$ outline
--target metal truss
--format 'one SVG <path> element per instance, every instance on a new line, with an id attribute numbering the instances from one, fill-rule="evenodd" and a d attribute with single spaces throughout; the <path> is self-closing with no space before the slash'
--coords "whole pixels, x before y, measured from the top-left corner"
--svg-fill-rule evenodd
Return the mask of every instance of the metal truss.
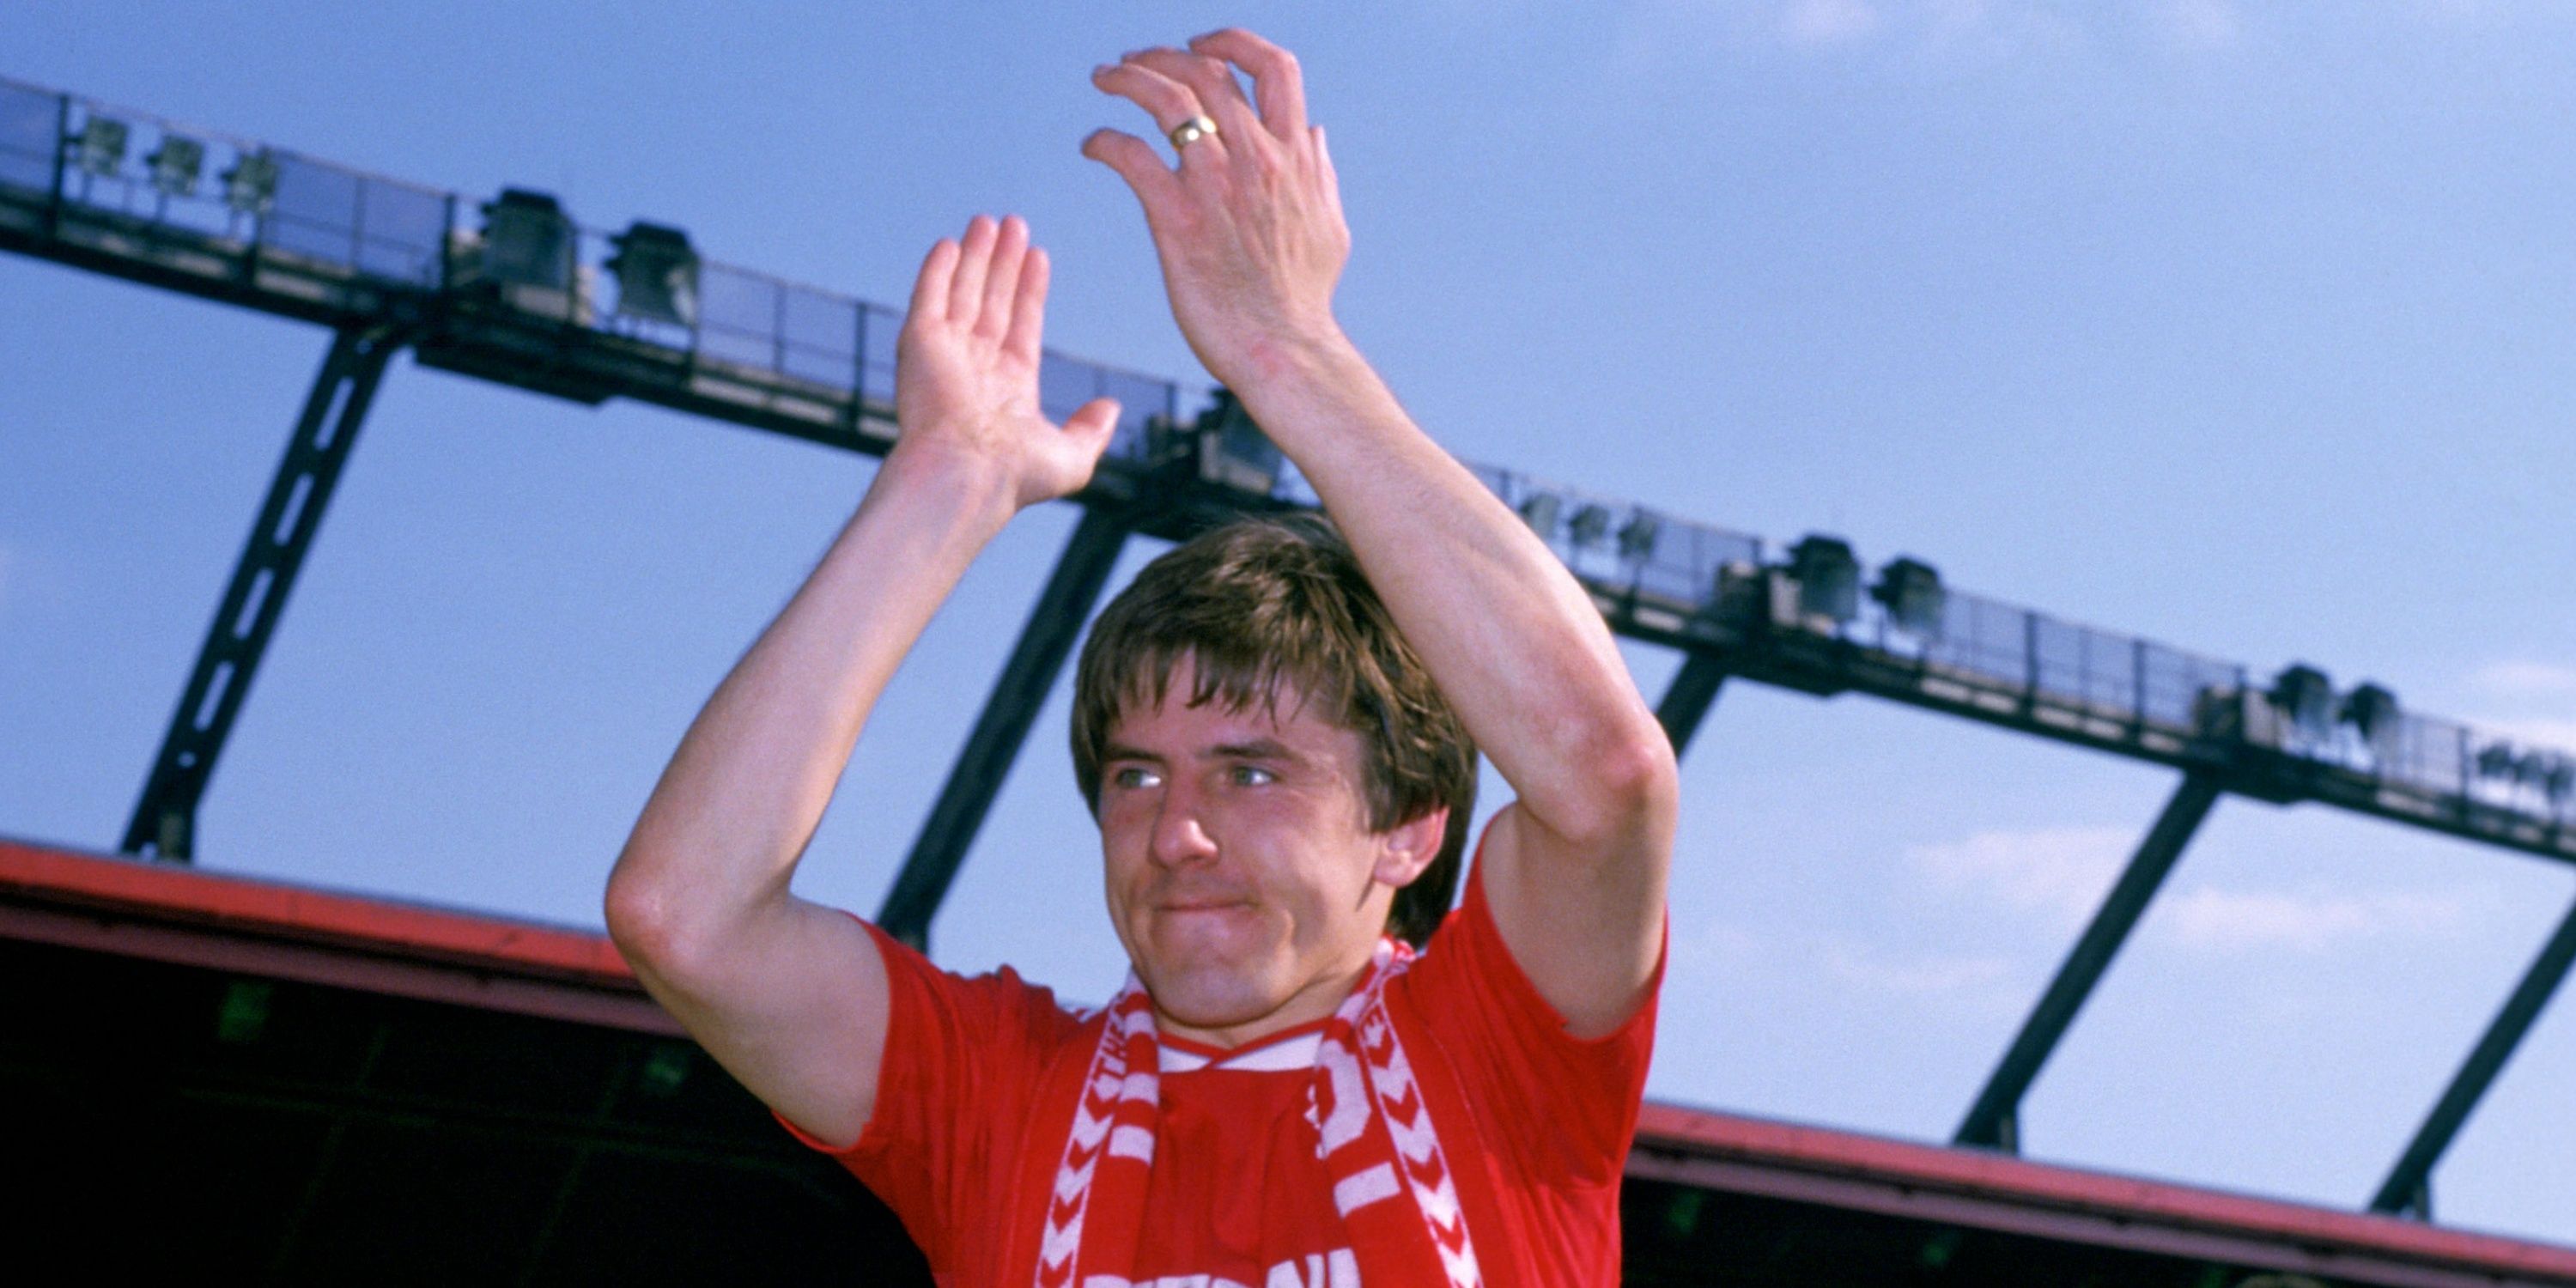
<path id="1" fill-rule="evenodd" d="M 1991 1075 L 1954 1137 L 1956 1144 L 2017 1150 L 2019 1102 L 2147 907 L 2220 794 L 2219 782 L 2209 774 L 2186 774 Z"/>
<path id="2" fill-rule="evenodd" d="M 1126 543 L 1131 530 L 1121 513 L 1106 506 L 1087 510 L 1067 544 L 921 832 L 877 915 L 878 925 L 901 940 L 926 951 L 930 925 L 1050 689 Z"/>
<path id="3" fill-rule="evenodd" d="M 1701 652 L 1687 655 L 1682 666 L 1669 683 L 1656 711 L 1657 718 L 1678 755 L 1685 751 L 1703 719 L 1714 703 L 1726 677 L 1725 663 L 1716 654 Z"/>
<path id="4" fill-rule="evenodd" d="M 2429 1221 L 2431 1217 L 2430 1175 L 2433 1167 L 2576 962 L 2576 908 L 2569 910 L 2479 1040 L 2370 1202 L 2371 1211 L 2409 1214 Z"/>
<path id="5" fill-rule="evenodd" d="M 306 557 L 386 366 L 401 346 L 392 327 L 340 330 L 322 366 L 207 633 L 119 848 L 127 853 L 152 855 L 166 861 L 187 862 L 193 854 L 196 809 Z"/>

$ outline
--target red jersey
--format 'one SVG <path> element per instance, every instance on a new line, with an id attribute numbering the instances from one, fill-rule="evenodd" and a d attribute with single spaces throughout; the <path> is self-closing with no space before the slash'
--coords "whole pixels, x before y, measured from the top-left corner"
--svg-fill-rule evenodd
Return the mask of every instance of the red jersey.
<path id="1" fill-rule="evenodd" d="M 1501 1288 L 1614 1284 L 1619 1273 L 1617 1196 L 1651 1050 L 1660 964 L 1646 1000 L 1616 1033 L 1577 1041 L 1509 955 L 1471 869 L 1465 899 L 1410 968 L 1387 984 L 1385 1003 L 1447 1154 L 1486 1285 Z M 965 979 L 939 970 L 918 953 L 875 931 L 889 976 L 891 1008 L 874 1112 L 859 1141 L 833 1154 L 890 1206 L 925 1252 L 939 1283 L 950 1288 L 1020 1288 L 1034 1281 L 1044 1224 L 1075 1101 L 1106 1019 L 1074 1015 L 1011 971 Z M 1360 1277 L 1306 1110 L 1321 1021 L 1228 1052 L 1163 1038 L 1159 1117 L 1135 1287 L 1356 1288 Z"/>

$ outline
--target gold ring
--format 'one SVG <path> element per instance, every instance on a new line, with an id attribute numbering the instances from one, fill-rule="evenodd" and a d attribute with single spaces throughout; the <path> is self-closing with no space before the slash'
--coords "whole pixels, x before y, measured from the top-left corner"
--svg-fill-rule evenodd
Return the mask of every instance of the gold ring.
<path id="1" fill-rule="evenodd" d="M 1218 132 L 1217 123 L 1205 115 L 1196 115 L 1173 127 L 1167 134 L 1175 152 L 1201 139 L 1215 136 Z"/>

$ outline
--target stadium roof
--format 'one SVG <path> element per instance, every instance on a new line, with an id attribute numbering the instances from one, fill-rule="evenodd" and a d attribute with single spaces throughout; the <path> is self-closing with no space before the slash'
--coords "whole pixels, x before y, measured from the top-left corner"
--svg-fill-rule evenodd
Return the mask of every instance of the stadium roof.
<path id="1" fill-rule="evenodd" d="M 50 1181 L 46 1199 L 23 1213 L 31 1239 L 84 1242 L 103 1263 L 265 1273 L 280 1279 L 674 1280 L 716 1274 L 919 1281 L 920 1263 L 882 1208 L 832 1166 L 795 1148 L 646 996 L 605 937 L 592 933 L 0 839 L 0 947 L 16 1022 L 0 1046 L 18 1137 Z M 1986 1283 L 2216 1284 L 2325 1282 L 2406 1285 L 2576 1284 L 2576 1249 L 2004 1157 L 1651 1103 L 1645 1109 L 1625 1197 L 1630 1283 L 1777 1283 L 1899 1278 Z"/>

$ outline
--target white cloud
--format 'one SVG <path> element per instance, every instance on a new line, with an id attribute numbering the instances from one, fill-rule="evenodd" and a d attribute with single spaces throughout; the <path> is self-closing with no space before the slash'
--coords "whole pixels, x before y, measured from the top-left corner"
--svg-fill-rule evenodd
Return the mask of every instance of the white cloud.
<path id="1" fill-rule="evenodd" d="M 2545 747 L 2576 753 L 2576 667 L 2530 658 L 2502 660 L 2480 668 L 2469 676 L 2467 687 L 2481 698 L 2480 710 L 2468 717 L 2468 723 L 2478 730 L 2499 735 L 2525 747 Z"/>
<path id="2" fill-rule="evenodd" d="M 1675 963 L 1715 974 L 1750 995 L 1809 996 L 1821 985 L 1846 998 L 1894 999 L 1905 1004 L 1939 1003 L 1980 1013 L 2010 1013 L 2025 1005 L 2029 982 L 2017 974 L 2015 961 L 2003 956 L 1893 950 L 1853 938 L 1717 917 L 1686 929 L 1676 924 L 1670 948 Z"/>
<path id="3" fill-rule="evenodd" d="M 1823 959 L 1827 971 L 1836 979 L 1869 992 L 1919 998 L 1976 993 L 2010 978 L 2013 963 L 1998 956 L 1931 954 L 1898 957 L 1881 954 L 1857 943 L 1832 943 L 1825 947 Z"/>
<path id="4" fill-rule="evenodd" d="M 2234 0 L 2159 0 L 2150 11 L 2150 17 L 2162 34 L 2174 43 L 2193 48 L 2223 48 L 2236 44 L 2243 35 L 2242 19 Z"/>
<path id="5" fill-rule="evenodd" d="M 2080 16 L 2060 7 L 2019 0 L 1916 0 L 1923 67 L 1952 74 L 1980 72 L 2027 56 L 2063 53 L 2082 48 L 2090 37 Z"/>
<path id="6" fill-rule="evenodd" d="M 2482 694 L 2502 700 L 2561 699 L 2576 703 L 2576 667 L 2523 659 L 2497 662 L 2481 668 L 2470 677 L 2470 686 Z"/>
<path id="7" fill-rule="evenodd" d="M 2016 909 L 2042 912 L 2063 924 L 2078 924 L 2091 913 L 2139 838 L 2138 832 L 2114 827 L 2063 827 L 1981 832 L 1960 841 L 1911 847 L 1905 855 L 1914 868 L 1941 886 L 1999 900 Z"/>
<path id="8" fill-rule="evenodd" d="M 2276 950 L 2315 954 L 2355 940 L 2394 936 L 2426 938 L 2456 931 L 2467 921 L 2463 901 L 2457 897 L 2393 891 L 2350 893 L 2240 891 L 2203 887 L 2164 899 L 2154 923 L 2173 942 L 2190 949 L 2221 952 Z"/>
<path id="9" fill-rule="evenodd" d="M 1843 44 L 1866 37 L 1882 25 L 1881 13 L 1867 0 L 1793 0 L 1780 16 L 1777 30 L 1792 45 L 1809 46 Z"/>
<path id="10" fill-rule="evenodd" d="M 2462 896 L 2394 891 L 2258 891 L 2204 885 L 2185 892 L 2161 894 L 2147 922 L 2161 941 L 2193 951 L 2227 953 L 2272 949 L 2305 953 L 2323 952 L 2356 940 L 2393 936 L 2420 937 L 2452 933 L 2469 920 Z M 2069 929 L 2090 919 L 2139 839 L 2137 832 L 2115 827 L 2062 827 L 1979 833 L 1960 841 L 1913 847 L 1906 856 L 1918 875 L 1953 893 L 2044 916 Z M 1827 963 L 1837 974 L 1856 981 L 1874 976 L 1892 989 L 1901 975 L 1884 964 L 1857 957 Z"/>
<path id="11" fill-rule="evenodd" d="M 2022 54 L 2071 49 L 2098 42 L 2145 41 L 2178 50 L 2214 50 L 2239 44 L 2247 30 L 2242 0 L 2122 0 L 2082 6 L 2058 0 L 1635 0 L 1618 15 L 1622 48 L 1631 60 L 1658 61 L 1693 52 L 1781 47 L 1811 53 L 1865 49 L 1891 51 L 1942 68 L 1981 67 Z"/>
<path id="12" fill-rule="evenodd" d="M 2532 718 L 2476 721 L 2474 726 L 2482 731 L 2501 735 L 2518 746 L 2529 748 L 2542 747 L 2576 754 L 2576 719 Z"/>
<path id="13" fill-rule="evenodd" d="M 1710 919 L 1695 930 L 1677 929 L 1672 937 L 1671 950 L 1674 956 L 1731 970 L 1739 970 L 1778 956 L 1764 935 L 1737 922 L 1722 917 Z"/>

